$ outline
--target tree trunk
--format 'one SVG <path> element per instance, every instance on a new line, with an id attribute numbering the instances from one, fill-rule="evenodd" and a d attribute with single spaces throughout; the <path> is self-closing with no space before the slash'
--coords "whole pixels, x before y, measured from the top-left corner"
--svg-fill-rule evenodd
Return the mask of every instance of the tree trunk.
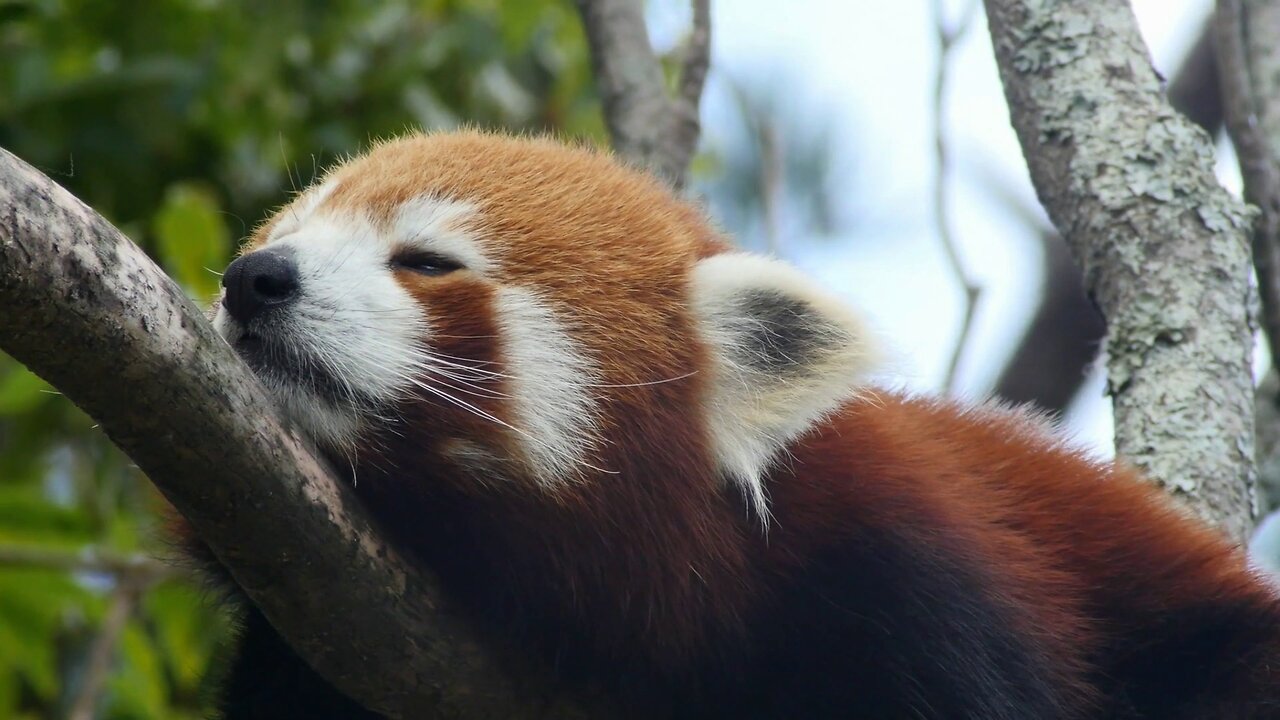
<path id="1" fill-rule="evenodd" d="M 1104 344 L 1116 422 L 1116 452 L 1241 542 L 1248 536 L 1255 518 L 1253 448 L 1252 330 L 1248 314 L 1250 265 L 1248 211 L 1217 185 L 1212 172 L 1213 153 L 1206 134 L 1168 106 L 1127 3 L 1122 0 L 985 0 L 991 35 L 1012 118 L 1039 197 L 1083 269 L 1086 287 L 1106 317 L 1108 333 Z"/>
<path id="2" fill-rule="evenodd" d="M 1056 416 L 1063 414 L 1084 383 L 1106 331 L 1105 322 L 1084 289 L 1080 270 L 1060 236 L 1055 232 L 1036 233 L 1044 253 L 1043 292 L 1036 312 L 992 390 L 999 397 L 1018 403 L 1032 403 Z M 1223 113 L 1212 23 L 1205 23 L 1194 44 L 1168 84 L 1167 93 L 1170 105 L 1215 138 L 1223 126 Z"/>

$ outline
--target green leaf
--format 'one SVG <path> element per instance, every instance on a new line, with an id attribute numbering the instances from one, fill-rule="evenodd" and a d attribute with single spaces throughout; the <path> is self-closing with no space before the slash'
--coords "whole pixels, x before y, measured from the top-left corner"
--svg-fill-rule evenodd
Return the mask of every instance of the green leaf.
<path id="1" fill-rule="evenodd" d="M 156 647 L 143 631 L 139 623 L 135 621 L 126 625 L 119 639 L 120 669 L 109 679 L 107 708 L 104 715 L 108 717 L 168 719 L 168 689 L 164 674 L 164 669 Z"/>
<path id="2" fill-rule="evenodd" d="M 10 667 L 41 699 L 51 700 L 56 696 L 60 683 L 55 652 L 58 637 L 64 626 L 63 618 L 69 614 L 83 618 L 97 613 L 98 598 L 77 583 L 67 573 L 32 569 L 0 569 L 0 667 Z"/>
<path id="3" fill-rule="evenodd" d="M 12 717 L 16 710 L 18 690 L 18 680 L 16 671 L 13 671 L 16 647 L 4 648 L 4 633 L 0 630 L 0 717 Z"/>
<path id="4" fill-rule="evenodd" d="M 188 183 L 175 183 L 169 187 L 154 222 L 160 260 L 169 273 L 200 300 L 210 299 L 217 293 L 219 277 L 214 273 L 225 264 L 230 250 L 230 234 L 214 192 L 197 185 Z"/>
<path id="5" fill-rule="evenodd" d="M 15 486 L 0 485 L 0 541 L 39 542 L 49 546 L 77 547 L 95 539 L 91 520 L 83 509 L 66 507 L 50 502 L 42 493 L 41 488 L 23 485 Z"/>
<path id="6" fill-rule="evenodd" d="M 12 416 L 32 411 L 37 406 L 48 399 L 54 391 L 46 382 L 18 363 L 4 363 L 0 368 L 0 416 Z"/>
<path id="7" fill-rule="evenodd" d="M 153 630 L 156 645 L 161 652 L 175 686 L 175 692 L 188 695 L 195 695 L 209 666 L 210 659 L 230 629 L 226 618 L 189 583 L 170 580 L 155 588 L 144 599 L 143 608 Z"/>

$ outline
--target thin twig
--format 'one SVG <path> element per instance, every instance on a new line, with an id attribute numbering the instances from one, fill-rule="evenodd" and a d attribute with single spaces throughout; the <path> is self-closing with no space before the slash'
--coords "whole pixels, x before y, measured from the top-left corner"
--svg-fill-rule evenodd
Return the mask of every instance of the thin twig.
<path id="1" fill-rule="evenodd" d="M 772 255 L 780 255 L 780 210 L 785 182 L 785 161 L 783 155 L 782 144 L 777 125 L 771 118 L 761 112 L 756 122 L 758 143 L 761 160 L 760 185 L 761 202 L 764 218 L 767 247 Z"/>
<path id="2" fill-rule="evenodd" d="M 108 610 L 94 639 L 81 685 L 66 720 L 92 720 L 103 687 L 109 672 L 111 659 L 123 627 L 131 615 L 139 593 L 156 582 L 175 574 L 175 569 L 143 554 L 125 553 L 89 546 L 76 550 L 66 550 L 15 545 L 0 545 L 0 568 L 33 568 L 64 572 L 92 572 L 113 575 L 116 581 Z"/>
<path id="3" fill-rule="evenodd" d="M 952 232 L 947 193 L 947 177 L 950 165 L 948 146 L 944 123 L 945 94 L 951 53 L 955 44 L 967 30 L 976 14 L 978 3 L 974 0 L 969 3 L 960 19 L 952 26 L 947 25 L 943 0 L 933 0 L 938 56 L 935 71 L 932 111 L 935 135 L 936 161 L 933 195 L 937 236 L 943 247 L 950 269 L 965 292 L 964 313 L 959 333 L 944 377 L 943 386 L 947 393 L 954 393 L 958 366 L 967 344 L 978 301 L 982 291 L 966 270 Z"/>
<path id="4" fill-rule="evenodd" d="M 768 110 L 753 100 L 743 84 L 731 78 L 726 78 L 725 82 L 735 100 L 746 130 L 755 146 L 759 159 L 759 171 L 756 184 L 759 194 L 765 247 L 770 254 L 780 257 L 779 220 L 782 192 L 785 185 L 785 161 L 780 135 L 777 124 Z"/>
<path id="5" fill-rule="evenodd" d="M 150 581 L 161 579 L 175 574 L 175 569 L 146 555 L 137 553 L 122 553 L 101 548 L 89 546 L 74 550 L 66 550 L 14 545 L 0 545 L 0 567 L 36 568 L 70 572 L 95 572 Z"/>
<path id="6" fill-rule="evenodd" d="M 100 695 L 108 676 L 112 658 L 120 635 L 132 613 L 141 587 L 135 579 L 119 583 L 112 594 L 109 607 L 91 647 L 89 658 L 82 682 L 71 709 L 68 713 L 67 720 L 93 720 Z"/>

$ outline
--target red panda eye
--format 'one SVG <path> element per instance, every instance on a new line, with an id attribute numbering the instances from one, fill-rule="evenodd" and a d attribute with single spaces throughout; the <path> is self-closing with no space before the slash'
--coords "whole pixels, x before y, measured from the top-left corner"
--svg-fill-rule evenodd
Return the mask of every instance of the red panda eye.
<path id="1" fill-rule="evenodd" d="M 433 253 L 418 251 L 403 251 L 391 257 L 391 267 L 396 270 L 405 270 L 424 275 L 439 276 L 464 268 L 462 264 L 449 258 Z"/>

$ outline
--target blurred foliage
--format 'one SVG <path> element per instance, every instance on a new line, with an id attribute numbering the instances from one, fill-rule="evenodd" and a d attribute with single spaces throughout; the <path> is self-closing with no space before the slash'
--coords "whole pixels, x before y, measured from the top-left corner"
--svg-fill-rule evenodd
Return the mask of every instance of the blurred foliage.
<path id="1" fill-rule="evenodd" d="M 0 145 L 46 172 L 144 246 L 200 303 L 216 294 L 219 270 L 252 226 L 335 159 L 358 150 L 370 140 L 416 128 L 445 128 L 463 124 L 603 138 L 582 34 L 571 4 L 557 0 L 420 0 L 416 2 L 159 0 L 143 4 L 89 0 L 0 0 Z M 79 551 L 88 546 L 119 553 L 164 551 L 155 518 L 162 502 L 144 479 L 74 407 L 13 361 L 0 355 L 0 718 L 64 717 L 82 692 L 93 645 L 121 579 L 113 574 L 5 565 L 5 548 Z M 95 696 L 98 718 L 202 718 L 202 679 L 227 626 L 185 578 L 150 581 L 112 646 L 110 671 Z"/>

